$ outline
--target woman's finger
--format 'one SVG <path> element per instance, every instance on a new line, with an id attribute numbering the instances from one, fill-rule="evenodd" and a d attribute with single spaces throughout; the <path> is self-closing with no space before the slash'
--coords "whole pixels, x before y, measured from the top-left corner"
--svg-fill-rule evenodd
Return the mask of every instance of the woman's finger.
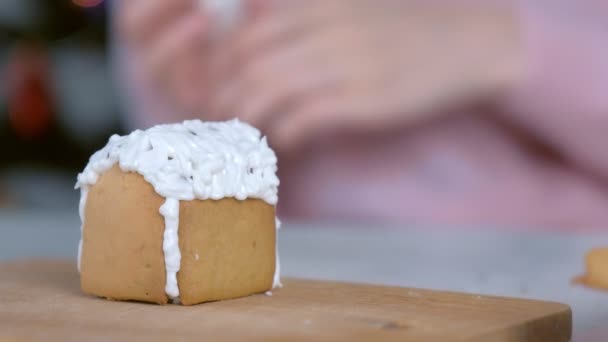
<path id="1" fill-rule="evenodd" d="M 277 118 L 276 122 L 272 123 L 267 133 L 272 144 L 279 150 L 287 151 L 297 148 L 310 142 L 317 138 L 334 132 L 343 127 L 345 122 L 352 116 L 351 112 L 353 108 L 350 102 L 339 92 L 332 92 L 332 93 L 308 99 L 300 108 L 296 108 L 289 112 Z"/>
<path id="2" fill-rule="evenodd" d="M 196 2 L 192 0 L 128 0 L 126 1 L 119 1 L 119 13 L 118 22 L 119 28 L 124 34 L 126 38 L 137 44 L 146 44 L 151 38 L 156 36 L 160 31 L 175 21 L 183 15 L 196 10 Z"/>
<path id="3" fill-rule="evenodd" d="M 310 16 L 304 11 L 296 11 L 295 5 L 288 10 L 270 10 L 253 20 L 249 20 L 226 37 L 218 47 L 219 52 L 212 63 L 213 79 L 223 79 L 238 72 L 249 61 L 261 58 L 266 54 L 282 48 L 286 45 L 299 40 L 301 36 L 309 35 L 313 31 L 320 31 L 320 24 L 314 24 L 314 17 Z"/>
<path id="4" fill-rule="evenodd" d="M 276 81 L 267 85 L 253 89 L 240 101 L 236 110 L 244 121 L 263 127 L 268 127 L 275 116 L 283 114 L 290 111 L 292 107 L 296 107 L 299 102 L 306 101 L 318 93 L 329 92 L 334 91 L 340 83 L 340 78 L 333 74 L 321 72 L 317 69 L 310 69 L 313 71 L 307 72 L 302 72 L 285 79 Z"/>
<path id="5" fill-rule="evenodd" d="M 174 104 L 180 111 L 193 117 L 198 116 L 200 117 L 206 114 L 205 107 L 207 100 L 209 83 L 206 78 L 206 70 L 201 62 L 202 56 L 198 54 L 192 54 L 179 59 L 180 66 L 174 70 L 165 82 L 165 88 L 170 98 L 174 100 Z"/>
<path id="6" fill-rule="evenodd" d="M 206 36 L 209 30 L 209 24 L 206 17 L 202 14 L 192 14 L 175 23 L 174 27 L 168 30 L 160 36 L 158 41 L 151 50 L 148 56 L 145 57 L 145 64 L 147 69 L 158 82 L 162 82 L 169 71 L 180 67 L 179 62 L 181 56 L 189 55 L 193 54 L 200 55 L 206 44 Z M 201 64 L 205 61 L 201 60 Z"/>
<path id="7" fill-rule="evenodd" d="M 219 82 L 219 90 L 215 99 L 216 103 L 216 109 L 220 117 L 236 114 L 242 118 L 258 125 L 263 125 L 271 113 L 300 92 L 306 92 L 308 88 L 322 85 L 336 76 L 332 73 L 324 70 L 322 57 L 319 52 L 325 51 L 319 47 L 318 37 L 313 35 L 308 39 L 295 41 L 251 60 L 227 79 Z"/>

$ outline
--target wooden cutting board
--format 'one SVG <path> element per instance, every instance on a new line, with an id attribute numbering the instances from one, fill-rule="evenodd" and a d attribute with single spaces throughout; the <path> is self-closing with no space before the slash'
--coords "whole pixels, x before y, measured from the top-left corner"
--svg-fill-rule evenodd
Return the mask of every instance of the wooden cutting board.
<path id="1" fill-rule="evenodd" d="M 570 308 L 564 304 L 415 289 L 306 280 L 286 279 L 284 289 L 274 291 L 273 296 L 261 295 L 188 307 L 173 305 L 162 306 L 132 302 L 114 302 L 87 296 L 80 292 L 78 274 L 72 262 L 31 260 L 0 264 L 0 341 L 144 341 L 229 340 L 292 341 L 305 340 L 372 341 L 386 340 L 417 341 L 570 341 L 572 320 Z"/>

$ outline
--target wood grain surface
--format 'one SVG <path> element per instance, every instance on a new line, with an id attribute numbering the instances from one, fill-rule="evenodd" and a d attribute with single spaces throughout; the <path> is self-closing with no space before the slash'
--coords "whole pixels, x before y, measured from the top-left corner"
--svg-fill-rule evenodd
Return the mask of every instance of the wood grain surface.
<path id="1" fill-rule="evenodd" d="M 555 303 L 403 288 L 293 279 L 284 280 L 285 287 L 274 292 L 272 296 L 258 295 L 240 299 L 208 303 L 195 306 L 159 305 L 130 302 L 113 302 L 85 295 L 80 291 L 78 274 L 73 262 L 38 260 L 28 260 L 0 264 L 0 341 L 169 341 L 209 340 L 298 341 L 304 340 L 367 341 L 393 340 L 406 341 L 569 341 L 571 336 L 572 317 L 570 307 Z"/>

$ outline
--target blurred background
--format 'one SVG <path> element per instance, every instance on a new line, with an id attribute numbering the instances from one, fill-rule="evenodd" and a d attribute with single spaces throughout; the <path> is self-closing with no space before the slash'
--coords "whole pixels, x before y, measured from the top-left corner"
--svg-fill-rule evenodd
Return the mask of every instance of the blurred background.
<path id="1" fill-rule="evenodd" d="M 599 151 L 604 149 L 601 139 L 603 131 L 591 132 L 591 128 L 601 127 L 606 122 L 595 118 L 604 118 L 605 94 L 603 74 L 606 64 L 602 58 L 602 39 L 596 39 L 604 33 L 602 15 L 593 20 L 596 7 L 586 3 L 577 11 L 573 10 L 580 2 L 560 1 L 560 5 L 547 6 L 551 11 L 551 21 L 541 16 L 545 14 L 542 5 L 552 5 L 549 0 L 537 2 L 530 1 L 530 13 L 541 17 L 534 21 L 542 30 L 531 24 L 530 36 L 546 30 L 548 34 L 536 37 L 539 52 L 556 55 L 555 60 L 549 58 L 537 72 L 541 75 L 529 87 L 523 86 L 517 99 L 500 110 L 517 112 L 509 117 L 509 123 L 493 122 L 495 116 L 486 115 L 482 118 L 474 112 L 461 120 L 457 114 L 446 116 L 435 127 L 417 127 L 406 134 L 391 136 L 392 125 L 387 124 L 380 139 L 370 134 L 370 141 L 387 140 L 376 147 L 373 143 L 366 154 L 368 141 L 358 138 L 317 146 L 312 159 L 295 158 L 291 165 L 284 162 L 282 168 L 293 172 L 283 179 L 303 180 L 282 183 L 283 198 L 294 207 L 301 206 L 303 215 L 307 220 L 307 205 L 321 202 L 314 200 L 301 204 L 296 199 L 306 197 L 302 190 L 308 188 L 305 181 L 318 182 L 317 172 L 326 177 L 330 190 L 311 195 L 327 198 L 342 192 L 341 185 L 360 192 L 352 198 L 365 198 L 372 195 L 394 196 L 399 209 L 410 207 L 412 214 L 394 215 L 398 210 L 376 208 L 372 205 L 364 205 L 369 211 L 367 218 L 398 217 L 404 222 L 418 222 L 416 212 L 445 213 L 448 218 L 462 217 L 463 222 L 479 213 L 505 210 L 485 222 L 502 223 L 517 222 L 517 216 L 534 216 L 535 207 L 544 212 L 536 222 L 559 222 L 560 218 L 550 218 L 563 211 L 569 212 L 562 221 L 571 226 L 570 222 L 594 222 L 586 217 L 598 212 L 604 213 L 602 203 L 608 203 L 608 194 L 591 179 L 579 180 L 579 168 L 586 179 L 588 170 L 593 174 L 604 172 L 604 163 Z M 133 84 L 121 93 L 118 86 L 126 85 L 126 80 L 137 78 L 129 74 L 119 82 L 112 75 L 134 71 L 143 58 L 132 58 L 124 63 L 111 65 L 108 29 L 111 0 L 1 0 L 0 6 L 0 120 L 0 146 L 2 153 L 0 160 L 0 208 L 61 208 L 72 210 L 77 206 L 78 194 L 73 188 L 77 172 L 83 168 L 92 152 L 103 146 L 112 133 L 125 134 L 128 129 L 122 118 L 126 117 L 124 101 L 133 98 L 141 108 L 129 112 L 154 117 L 154 93 L 141 95 Z M 391 180 L 401 187 L 376 185 L 352 187 L 348 183 L 349 177 L 360 177 L 370 184 L 374 178 L 383 179 L 390 172 L 374 168 L 377 158 L 388 160 L 391 155 L 393 171 Z M 366 67 L 364 58 L 360 65 L 344 48 L 322 51 L 323 56 L 334 55 L 336 61 L 353 63 L 347 74 L 357 74 Z M 205 91 L 187 77 L 180 77 L 187 81 L 182 93 L 193 93 L 196 99 L 204 97 Z M 369 95 L 372 109 L 392 100 L 399 105 L 408 106 L 386 95 L 376 97 L 372 91 Z M 450 54 L 465 53 L 467 61 L 476 57 L 464 39 L 463 45 L 449 50 Z M 177 68 L 187 63 L 171 58 L 175 78 L 188 72 L 188 68 Z M 404 49 L 425 51 L 430 56 L 446 52 L 412 44 Z M 236 94 L 229 102 L 257 103 L 245 94 Z M 161 122 L 178 121 L 176 108 L 171 108 Z M 591 207 L 579 199 L 578 209 L 574 198 L 582 193 L 593 205 L 594 211 L 582 207 Z M 502 47 L 491 45 L 492 40 L 481 44 L 483 50 L 497 50 L 499 55 Z M 407 65 L 386 65 L 387 70 L 402 67 L 401 73 L 412 72 Z M 449 97 L 449 91 L 434 90 L 439 100 Z M 326 204 L 318 204 L 319 208 L 309 209 L 323 217 Z M 341 209 L 337 204 L 327 216 L 342 216 Z M 587 144 L 586 130 L 601 138 Z M 384 80 L 381 73 L 377 78 L 388 84 L 399 84 L 399 78 Z M 428 197 L 429 208 L 425 208 L 416 191 Z M 357 173 L 363 166 L 375 170 L 378 174 Z M 275 63 L 278 68 L 264 74 L 270 79 L 281 68 L 280 63 Z M 438 57 L 435 66 L 444 63 L 450 68 L 459 68 Z M 260 127 L 272 143 L 274 138 L 267 127 Z M 236 1 L 205 1 L 204 4 L 228 4 Z M 575 120 L 581 121 L 578 132 L 569 128 Z M 395 91 L 395 94 L 417 93 L 406 88 Z M 340 161 L 334 173 L 328 171 L 335 160 Z M 327 165 L 327 170 L 315 170 L 314 165 Z M 431 46 L 445 45 L 439 40 L 427 44 Z M 360 82 L 368 82 L 374 90 L 373 77 Z M 411 83 L 424 89 L 424 81 Z M 476 139 L 489 141 L 477 147 Z M 450 215 L 461 207 L 464 214 Z M 513 197 L 505 196 L 503 191 L 513 191 Z M 318 74 L 332 73 L 319 67 Z M 372 52 L 370 61 L 380 60 Z M 361 96 L 354 96 L 350 99 L 354 104 Z M 578 165 L 563 165 L 567 156 L 569 162 Z M 551 120 L 550 115 L 567 119 Z M 327 30 L 328 37 L 338 40 L 343 37 L 333 37 Z M 280 109 L 288 114 L 297 110 Z M 510 34 L 499 36 L 509 41 Z M 563 36 L 563 42 L 551 40 Z M 564 201 L 552 200 L 556 197 L 564 197 Z M 412 145 L 413 152 L 403 152 Z M 383 66 L 373 71 L 382 73 Z M 473 34 L 471 40 L 475 41 L 479 37 Z M 508 148 L 503 148 L 503 141 L 509 144 Z M 376 112 L 366 115 L 376 118 Z M 568 145 L 581 148 L 570 150 Z M 171 20 L 179 20 L 182 13 Z M 248 110 L 234 110 L 239 114 Z M 518 206 L 520 200 L 528 204 Z M 598 13 L 604 7 L 597 5 Z M 290 199 L 289 193 L 298 194 Z M 360 216 L 351 213 L 355 220 Z M 144 55 L 150 51 L 142 48 Z M 453 76 L 459 80 L 467 77 Z M 330 69 L 337 66 L 328 63 Z M 373 19 L 365 13 L 364 18 Z M 435 20 L 444 20 L 440 15 Z M 597 215 L 603 220 L 606 215 Z M 310 49 L 317 49 L 312 43 Z M 299 75 L 291 75 L 295 80 Z M 225 110 L 231 115 L 233 110 Z M 194 51 L 191 56 L 198 57 Z"/>
<path id="2" fill-rule="evenodd" d="M 0 6 L 0 99 L 0 207 L 73 208 L 78 199 L 78 193 L 72 189 L 76 174 L 86 163 L 90 154 L 104 144 L 111 133 L 118 133 L 122 131 L 120 108 L 115 95 L 108 63 L 106 24 L 109 1 L 99 0 L 1 0 Z"/>

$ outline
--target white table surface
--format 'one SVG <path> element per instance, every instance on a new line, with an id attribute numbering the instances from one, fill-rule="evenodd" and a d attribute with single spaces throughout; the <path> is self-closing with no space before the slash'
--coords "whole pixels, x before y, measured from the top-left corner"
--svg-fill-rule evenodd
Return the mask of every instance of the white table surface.
<path id="1" fill-rule="evenodd" d="M 582 272 L 584 253 L 594 246 L 608 246 L 608 234 L 507 231 L 496 229 L 431 229 L 342 225 L 332 224 L 287 224 L 281 229 L 280 240 L 281 266 L 284 276 L 339 280 L 469 292 L 549 300 L 569 304 L 574 311 L 575 341 L 608 341 L 608 293 L 571 285 L 571 279 Z M 36 256 L 70 258 L 75 259 L 77 242 L 79 238 L 79 221 L 75 210 L 16 210 L 0 209 L 0 261 Z"/>

